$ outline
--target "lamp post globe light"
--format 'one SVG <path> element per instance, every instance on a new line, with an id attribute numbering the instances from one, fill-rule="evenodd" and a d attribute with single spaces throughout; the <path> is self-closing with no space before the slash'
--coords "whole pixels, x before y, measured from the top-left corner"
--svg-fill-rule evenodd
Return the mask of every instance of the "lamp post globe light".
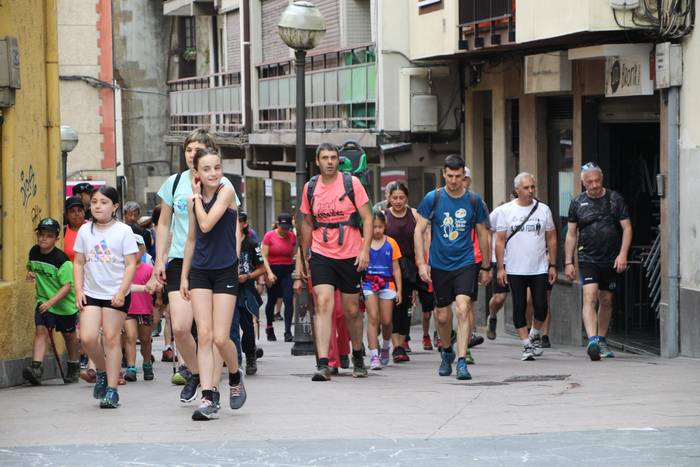
<path id="1" fill-rule="evenodd" d="M 306 144 L 305 123 L 305 65 L 306 51 L 314 48 L 325 34 L 326 22 L 319 9 L 309 1 L 296 1 L 288 6 L 283 13 L 278 24 L 278 33 L 287 46 L 295 50 L 296 96 L 296 201 L 297 207 L 301 206 L 303 187 L 306 181 L 306 159 L 305 148 Z M 313 337 L 311 333 L 311 316 L 308 311 L 312 304 L 308 291 L 303 283 L 304 291 L 297 297 L 294 316 L 294 345 L 291 351 L 292 355 L 314 355 Z M 297 209 L 297 225 L 300 229 L 302 225 L 302 213 Z"/>
<path id="2" fill-rule="evenodd" d="M 68 155 L 77 145 L 79 141 L 78 133 L 70 126 L 66 125 L 60 125 L 60 135 L 62 159 L 62 168 L 63 188 L 64 192 L 67 180 L 67 161 Z"/>

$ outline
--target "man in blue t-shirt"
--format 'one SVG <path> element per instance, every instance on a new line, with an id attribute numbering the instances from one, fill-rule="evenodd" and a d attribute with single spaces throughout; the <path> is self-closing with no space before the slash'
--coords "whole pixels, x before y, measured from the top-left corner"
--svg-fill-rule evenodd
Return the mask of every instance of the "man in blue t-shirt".
<path id="1" fill-rule="evenodd" d="M 471 379 L 465 358 L 467 353 L 469 335 L 473 325 L 473 304 L 478 290 L 475 275 L 479 275 L 479 284 L 485 285 L 491 280 L 490 247 L 490 233 L 486 224 L 488 218 L 479 195 L 465 189 L 463 185 L 465 162 L 459 155 L 450 155 L 446 157 L 442 173 L 445 180 L 445 187 L 429 192 L 419 204 L 414 238 L 417 263 L 421 280 L 432 282 L 436 303 L 436 313 L 438 324 L 438 335 L 444 343 L 439 375 L 448 376 L 452 374 L 452 364 L 456 357 L 451 345 L 452 319 L 451 305 L 455 301 L 458 321 L 457 334 L 457 380 Z M 476 229 L 482 257 L 481 264 L 475 264 L 472 229 Z M 427 226 L 431 225 L 431 243 L 427 264 L 423 245 L 424 237 Z"/>

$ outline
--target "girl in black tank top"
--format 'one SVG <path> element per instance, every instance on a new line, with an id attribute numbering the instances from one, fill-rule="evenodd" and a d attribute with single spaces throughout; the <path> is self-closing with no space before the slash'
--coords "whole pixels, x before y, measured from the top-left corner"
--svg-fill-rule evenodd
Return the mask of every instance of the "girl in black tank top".
<path id="1" fill-rule="evenodd" d="M 240 248 L 240 234 L 236 209 L 235 192 L 232 187 L 220 185 L 223 174 L 221 158 L 215 150 L 209 148 L 205 150 L 198 150 L 194 158 L 193 194 L 188 203 L 189 217 L 189 229 L 183 261 L 180 292 L 185 300 L 191 301 L 198 334 L 197 360 L 199 368 L 199 379 L 202 390 L 202 403 L 192 416 L 193 420 L 207 420 L 218 417 L 220 395 L 215 389 L 219 382 L 215 375 L 213 348 L 215 344 L 226 363 L 229 372 L 230 406 L 234 409 L 240 408 L 246 400 L 246 394 L 238 363 L 236 347 L 229 337 L 238 288 L 238 273 L 237 254 Z"/>

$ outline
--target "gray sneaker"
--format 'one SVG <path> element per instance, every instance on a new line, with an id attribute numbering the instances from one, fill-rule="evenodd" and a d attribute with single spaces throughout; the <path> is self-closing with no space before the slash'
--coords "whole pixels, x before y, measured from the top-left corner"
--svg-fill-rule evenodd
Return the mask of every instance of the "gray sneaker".
<path id="1" fill-rule="evenodd" d="M 330 381 L 331 377 L 331 370 L 329 366 L 323 365 L 319 365 L 316 372 L 312 375 L 312 381 L 320 381 L 318 382 Z"/>
<path id="2" fill-rule="evenodd" d="M 239 383 L 230 387 L 230 407 L 235 410 L 240 409 L 244 404 L 246 400 L 247 396 L 246 390 L 244 385 L 242 372 L 239 371 L 240 379 Z"/>
<path id="3" fill-rule="evenodd" d="M 532 344 L 528 344 L 524 345 L 524 350 L 522 354 L 521 359 L 523 361 L 533 361 L 535 360 L 534 355 L 535 357 L 535 350 Z"/>
<path id="4" fill-rule="evenodd" d="M 615 356 L 608 346 L 607 342 L 603 339 L 598 340 L 598 344 L 600 351 L 600 357 L 603 358 L 614 358 Z"/>
<path id="5" fill-rule="evenodd" d="M 530 336 L 529 338 L 531 345 L 533 349 L 533 355 L 536 356 L 540 356 L 543 354 L 542 341 L 541 337 L 539 334 L 536 336 Z"/>
<path id="6" fill-rule="evenodd" d="M 219 409 L 215 403 L 209 399 L 203 398 L 200 405 L 194 412 L 192 416 L 192 420 L 199 421 L 207 421 L 212 419 L 216 419 L 220 416 L 218 414 Z"/>
<path id="7" fill-rule="evenodd" d="M 497 318 L 490 318 L 488 319 L 488 323 L 487 338 L 490 340 L 495 340 L 497 336 L 496 327 L 497 329 Z"/>
<path id="8" fill-rule="evenodd" d="M 354 355 L 352 359 L 353 363 L 353 371 L 352 376 L 355 378 L 365 378 L 369 375 L 367 369 L 365 366 L 363 357 L 355 357 Z"/>

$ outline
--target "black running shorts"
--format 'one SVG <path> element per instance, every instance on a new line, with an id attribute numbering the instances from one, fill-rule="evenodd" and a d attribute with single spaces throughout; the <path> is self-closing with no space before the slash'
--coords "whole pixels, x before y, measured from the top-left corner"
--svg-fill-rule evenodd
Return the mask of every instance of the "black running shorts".
<path id="1" fill-rule="evenodd" d="M 579 262 L 579 269 L 580 281 L 583 286 L 594 283 L 598 284 L 599 290 L 608 291 L 613 292 L 617 287 L 617 282 L 621 275 L 617 273 L 612 264 L 607 264 L 583 262 Z"/>
<path id="2" fill-rule="evenodd" d="M 200 269 L 192 268 L 189 274 L 189 286 L 190 290 L 195 289 L 206 289 L 211 290 L 215 294 L 221 294 L 238 295 L 238 263 L 236 262 L 233 266 L 221 269 Z"/>
<path id="3" fill-rule="evenodd" d="M 175 292 L 179 293 L 182 269 L 182 265 L 183 261 L 181 258 L 174 258 L 167 263 L 166 268 L 166 284 L 165 289 L 167 293 Z"/>
<path id="4" fill-rule="evenodd" d="M 350 294 L 359 293 L 361 290 L 360 285 L 362 273 L 357 271 L 354 258 L 342 259 L 335 259 L 326 257 L 316 253 L 312 253 L 309 263 L 312 284 L 315 286 L 325 284 L 331 285 L 338 289 L 341 293 Z"/>
<path id="5" fill-rule="evenodd" d="M 55 314 L 49 311 L 42 313 L 39 310 L 38 305 L 35 314 L 35 325 L 55 329 L 60 332 L 65 333 L 71 333 L 76 331 L 76 327 L 78 315 L 77 313 L 70 315 L 61 315 Z"/>
<path id="6" fill-rule="evenodd" d="M 93 306 L 103 308 L 110 308 L 124 313 L 128 313 L 131 301 L 131 295 L 129 294 L 124 297 L 124 304 L 120 307 L 116 307 L 111 304 L 111 300 L 99 299 L 91 297 L 86 295 L 86 306 Z"/>
<path id="7" fill-rule="evenodd" d="M 471 298 L 472 301 L 476 300 L 478 289 L 478 277 L 480 268 L 480 264 L 473 264 L 466 267 L 453 271 L 446 271 L 434 268 L 431 268 L 431 276 L 435 298 L 435 306 L 439 308 L 449 307 L 458 295 L 465 295 Z"/>

